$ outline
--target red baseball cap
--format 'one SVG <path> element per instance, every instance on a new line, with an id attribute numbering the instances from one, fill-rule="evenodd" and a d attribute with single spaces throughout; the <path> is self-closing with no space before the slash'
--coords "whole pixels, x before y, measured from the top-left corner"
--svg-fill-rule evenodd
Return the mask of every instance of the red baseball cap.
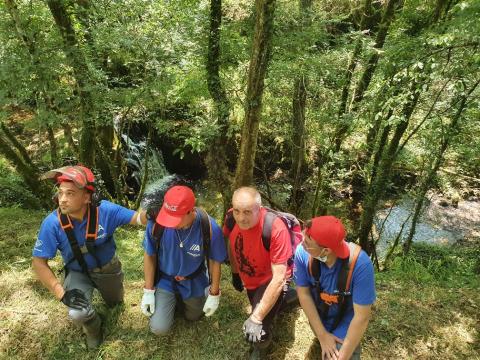
<path id="1" fill-rule="evenodd" d="M 161 225 L 167 227 L 176 227 L 182 220 L 184 216 L 194 208 L 195 202 L 195 197 L 193 192 L 188 186 L 174 186 L 168 190 L 165 195 L 162 207 L 156 219 L 156 222 Z"/>
<path id="2" fill-rule="evenodd" d="M 40 179 L 50 179 L 54 180 L 58 184 L 67 181 L 73 182 L 78 188 L 82 189 L 84 188 L 90 191 L 95 192 L 95 178 L 93 173 L 90 169 L 86 167 L 81 165 L 76 166 L 67 166 L 49 171 L 42 175 Z"/>
<path id="3" fill-rule="evenodd" d="M 333 216 L 319 216 L 321 217 L 316 217 L 311 220 L 312 225 L 308 228 L 306 228 L 305 233 L 319 245 L 326 248 L 330 248 L 338 257 L 343 259 L 348 257 L 350 253 L 348 245 L 345 240 L 346 234 L 345 228 L 339 219 Z"/>

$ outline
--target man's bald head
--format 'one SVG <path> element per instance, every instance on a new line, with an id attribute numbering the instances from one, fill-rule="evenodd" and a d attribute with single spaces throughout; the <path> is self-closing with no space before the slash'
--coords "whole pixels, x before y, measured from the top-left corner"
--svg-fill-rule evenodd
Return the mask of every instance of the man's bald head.
<path id="1" fill-rule="evenodd" d="M 233 213 L 234 218 L 240 229 L 245 230 L 253 227 L 258 223 L 261 205 L 261 197 L 259 193 L 255 188 L 251 187 L 241 187 L 234 191 L 232 199 Z"/>

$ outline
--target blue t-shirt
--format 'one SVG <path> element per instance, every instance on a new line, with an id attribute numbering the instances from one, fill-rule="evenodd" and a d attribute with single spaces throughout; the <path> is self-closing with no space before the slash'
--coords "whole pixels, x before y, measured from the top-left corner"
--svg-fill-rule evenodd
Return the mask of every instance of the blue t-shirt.
<path id="1" fill-rule="evenodd" d="M 117 227 L 129 223 L 134 215 L 135 211 L 123 207 L 104 200 L 99 204 L 99 210 L 97 238 L 95 241 L 96 250 L 94 255 L 99 259 L 101 267 L 109 262 L 115 254 L 116 246 L 114 241 L 113 234 Z M 69 264 L 67 268 L 77 271 L 81 271 L 81 267 L 76 260 L 69 262 L 74 258 L 66 233 L 62 228 L 57 213 L 56 209 L 44 219 L 41 225 L 37 240 L 33 249 L 32 256 L 50 259 L 56 256 L 57 250 L 60 251 L 65 264 Z M 75 236 L 80 246 L 84 246 L 87 227 L 87 213 L 82 222 L 71 218 Z M 97 263 L 94 257 L 90 254 L 84 254 L 84 258 L 89 269 L 97 267 Z"/>
<path id="2" fill-rule="evenodd" d="M 195 219 L 191 227 L 187 229 L 183 229 L 165 228 L 162 237 L 159 252 L 159 263 L 157 267 L 163 273 L 155 287 L 163 289 L 170 292 L 179 292 L 183 300 L 184 299 L 203 296 L 205 289 L 209 283 L 206 271 L 191 279 L 186 279 L 178 282 L 172 281 L 175 276 L 188 276 L 195 272 L 205 260 L 203 248 L 203 244 L 201 224 L 201 218 L 197 211 Z M 209 217 L 211 225 L 212 233 L 208 257 L 213 260 L 221 263 L 225 261 L 227 254 L 222 232 L 215 220 Z M 152 236 L 153 221 L 149 221 L 147 225 L 143 246 L 147 254 L 151 256 L 155 254 L 155 241 Z M 181 239 L 183 242 L 183 247 L 179 247 Z"/>
<path id="3" fill-rule="evenodd" d="M 362 250 L 359 255 L 352 275 L 351 285 L 350 285 L 352 296 L 346 298 L 347 306 L 345 314 L 337 327 L 333 332 L 334 335 L 342 339 L 346 338 L 347 331 L 354 314 L 353 303 L 360 305 L 369 305 L 374 303 L 376 297 L 373 266 L 367 254 Z M 295 255 L 295 264 L 294 277 L 296 286 L 305 287 L 310 287 L 313 299 L 317 307 L 320 303 L 318 293 L 314 285 L 314 278 L 309 274 L 308 265 L 310 256 L 302 246 L 298 246 Z M 336 288 L 338 276 L 342 263 L 341 259 L 337 259 L 336 263 L 330 268 L 320 262 L 320 282 L 322 290 L 332 295 Z M 332 304 L 325 319 L 321 319 L 327 331 L 331 332 L 332 327 L 339 310 L 338 305 Z"/>

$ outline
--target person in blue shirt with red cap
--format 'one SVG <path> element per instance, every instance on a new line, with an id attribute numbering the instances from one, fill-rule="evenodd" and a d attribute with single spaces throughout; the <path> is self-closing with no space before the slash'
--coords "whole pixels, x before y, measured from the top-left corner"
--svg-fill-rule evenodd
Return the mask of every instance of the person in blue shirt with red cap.
<path id="1" fill-rule="evenodd" d="M 360 359 L 360 342 L 367 328 L 371 313 L 371 308 L 376 298 L 373 265 L 367 254 L 356 245 L 345 242 L 346 232 L 340 220 L 332 216 L 320 216 L 306 222 L 302 246 L 297 247 L 295 255 L 295 266 L 294 275 L 299 301 L 320 344 L 322 351 L 321 359 L 334 360 Z M 349 261 L 349 267 L 353 265 L 348 292 L 338 292 L 338 280 L 345 261 Z M 317 266 L 318 283 L 313 275 L 312 266 Z M 351 260 L 351 251 L 357 252 L 356 262 Z M 339 300 L 339 296 L 343 296 L 344 306 L 342 310 Z M 312 263 L 312 259 L 319 260 Z"/>
<path id="2" fill-rule="evenodd" d="M 177 298 L 181 301 L 186 319 L 192 321 L 199 320 L 203 314 L 210 316 L 218 309 L 220 298 L 220 285 L 221 263 L 225 261 L 227 254 L 222 232 L 216 222 L 201 209 L 195 207 L 195 197 L 193 192 L 188 186 L 173 186 L 165 194 L 163 204 L 155 220 L 149 220 L 147 227 L 143 244 L 144 248 L 144 274 L 145 278 L 144 293 L 141 305 L 142 312 L 150 318 L 150 331 L 158 336 L 167 333 L 172 326 Z M 206 221 L 209 229 L 209 241 L 205 243 L 202 221 Z"/>
<path id="3" fill-rule="evenodd" d="M 44 286 L 68 307 L 68 314 L 71 320 L 82 327 L 86 335 L 88 349 L 97 348 L 102 341 L 101 321 L 91 304 L 92 290 L 97 289 L 107 305 L 113 306 L 123 301 L 124 294 L 122 266 L 116 254 L 116 247 L 113 235 L 117 227 L 127 224 L 145 225 L 147 220 L 144 212 L 136 212 L 107 201 L 102 201 L 98 204 L 92 204 L 96 186 L 94 174 L 89 168 L 80 165 L 76 166 L 68 166 L 50 171 L 43 175 L 43 179 L 53 179 L 58 187 L 57 197 L 58 208 L 46 217 L 43 221 L 32 253 L 33 257 L 32 266 L 35 273 Z M 48 264 L 48 260 L 56 256 L 57 251 L 60 251 L 65 267 L 65 279 L 62 285 Z M 95 229 L 90 229 L 91 219 L 96 219 L 93 223 Z"/>

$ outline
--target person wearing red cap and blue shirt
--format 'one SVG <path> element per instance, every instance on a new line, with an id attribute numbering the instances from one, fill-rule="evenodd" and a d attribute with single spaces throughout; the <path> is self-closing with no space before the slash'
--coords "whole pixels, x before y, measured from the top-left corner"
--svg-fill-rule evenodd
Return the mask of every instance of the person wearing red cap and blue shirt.
<path id="1" fill-rule="evenodd" d="M 123 301 L 124 291 L 122 266 L 116 255 L 116 247 L 113 235 L 117 227 L 127 224 L 145 225 L 147 220 L 144 212 L 136 212 L 107 201 L 102 201 L 96 207 L 91 205 L 93 195 L 96 189 L 95 178 L 91 170 L 81 165 L 65 167 L 49 171 L 42 178 L 54 180 L 58 188 L 57 197 L 59 207 L 43 220 L 32 254 L 33 255 L 32 266 L 35 273 L 44 286 L 68 307 L 69 318 L 84 329 L 89 350 L 98 347 L 102 341 L 101 321 L 91 304 L 91 298 L 95 287 L 108 305 L 113 306 Z M 48 260 L 56 256 L 57 251 L 60 251 L 65 267 L 65 279 L 62 285 L 48 264 Z M 98 213 L 94 243 L 90 246 L 86 240 L 89 220 L 91 211 Z M 74 237 L 81 252 L 77 252 L 77 258 L 68 237 L 67 232 L 62 226 L 61 219 L 66 219 L 73 228 Z"/>
<path id="2" fill-rule="evenodd" d="M 356 261 L 351 278 L 350 289 L 351 296 L 345 296 L 345 308 L 342 316 L 336 320 L 340 310 L 338 304 L 330 302 L 326 313 L 321 310 L 323 301 L 319 295 L 312 272 L 309 268 L 310 257 L 319 259 L 319 284 L 321 291 L 334 297 L 343 260 L 349 258 L 351 248 L 345 240 L 346 232 L 344 227 L 340 220 L 332 216 L 321 216 L 312 219 L 306 223 L 302 245 L 297 248 L 295 255 L 295 263 L 294 278 L 300 303 L 319 342 L 322 349 L 322 359 L 333 360 L 360 359 L 360 343 L 368 325 L 371 313 L 371 308 L 376 298 L 373 264 L 367 254 L 361 250 Z"/>
<path id="3" fill-rule="evenodd" d="M 145 315 L 150 317 L 150 331 L 158 336 L 167 333 L 173 324 L 174 312 L 178 295 L 183 304 L 186 319 L 192 321 L 199 320 L 203 314 L 210 317 L 219 306 L 220 290 L 221 263 L 225 261 L 227 254 L 221 230 L 213 218 L 209 217 L 211 236 L 208 252 L 209 265 L 205 264 L 204 243 L 202 229 L 200 209 L 195 208 L 195 197 L 193 192 L 188 186 L 174 186 L 165 193 L 162 207 L 155 221 L 149 220 L 147 227 L 143 244 L 144 248 L 144 274 L 145 278 L 144 293 L 141 305 L 142 311 Z M 153 227 L 159 225 L 164 227 L 158 248 L 153 234 Z M 155 284 L 156 271 L 158 275 L 158 280 Z M 206 265 L 210 275 L 208 279 Z"/>

